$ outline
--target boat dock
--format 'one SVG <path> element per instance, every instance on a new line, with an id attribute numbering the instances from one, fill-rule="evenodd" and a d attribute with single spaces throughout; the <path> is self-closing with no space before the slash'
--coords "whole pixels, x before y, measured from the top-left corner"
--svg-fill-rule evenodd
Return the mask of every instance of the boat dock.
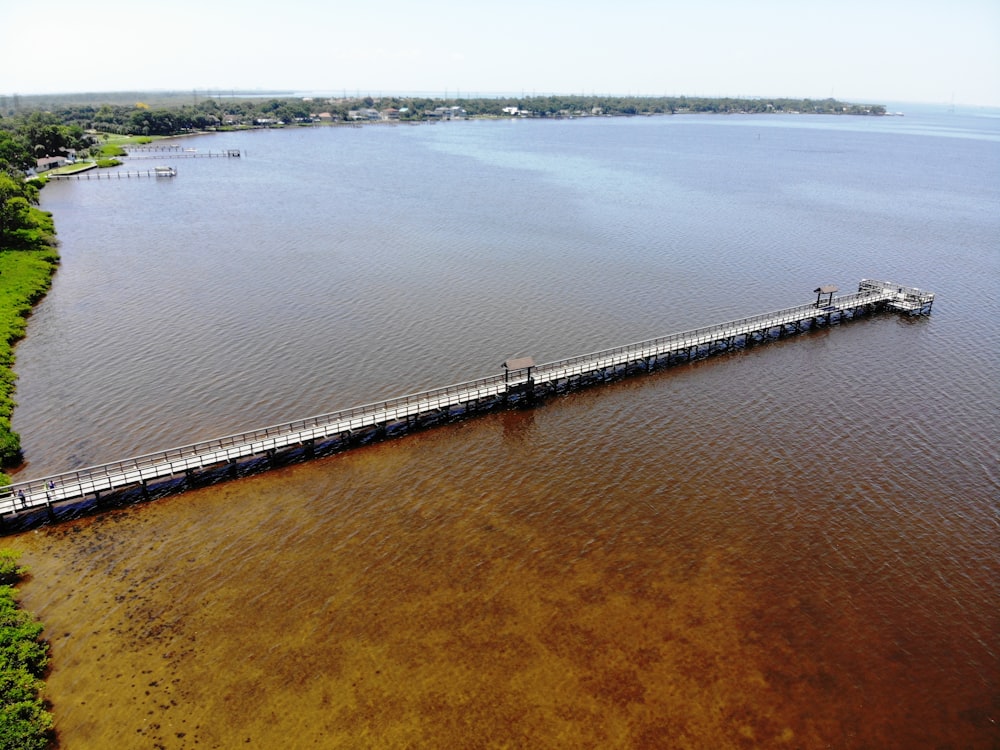
<path id="1" fill-rule="evenodd" d="M 98 507 L 108 495 L 131 492 L 139 500 L 154 492 L 177 492 L 196 485 L 200 477 L 234 477 L 272 466 L 334 453 L 356 446 L 498 409 L 531 407 L 549 396 L 735 350 L 739 350 L 886 311 L 915 316 L 930 314 L 935 294 L 885 281 L 862 280 L 856 293 L 837 296 L 835 287 L 824 286 L 814 290 L 815 302 L 538 365 L 529 356 L 506 360 L 499 374 L 475 380 L 113 462 L 26 481 L 18 481 L 0 489 L 0 530 L 20 514 L 40 513 L 41 522 L 57 520 L 57 507 L 84 503 Z"/>
<path id="2" fill-rule="evenodd" d="M 169 155 L 171 159 L 184 158 L 237 158 L 241 157 L 242 153 L 239 149 L 229 149 L 222 151 L 198 151 L 191 149 L 185 150 L 171 150 Z M 137 155 L 130 152 L 126 156 L 129 160 L 158 159 L 162 158 L 163 154 L 147 154 Z"/>
<path id="3" fill-rule="evenodd" d="M 145 170 L 117 170 L 112 171 L 102 170 L 90 170 L 67 174 L 53 174 L 47 175 L 47 179 L 52 180 L 107 180 L 155 177 L 175 177 L 178 171 L 173 167 L 156 167 Z"/>
<path id="4" fill-rule="evenodd" d="M 180 151 L 182 147 L 176 143 L 168 143 L 156 142 L 158 143 L 139 145 L 129 144 L 125 144 L 121 147 L 128 153 L 137 152 L 176 152 Z"/>

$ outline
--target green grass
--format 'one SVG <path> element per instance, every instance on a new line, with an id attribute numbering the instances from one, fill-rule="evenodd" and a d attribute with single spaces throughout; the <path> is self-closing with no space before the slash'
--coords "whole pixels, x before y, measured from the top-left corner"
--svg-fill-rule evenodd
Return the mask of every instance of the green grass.
<path id="1" fill-rule="evenodd" d="M 0 249 L 0 464 L 11 465 L 20 460 L 20 438 L 10 425 L 15 404 L 14 397 L 16 378 L 13 368 L 15 359 L 14 346 L 25 334 L 27 322 L 34 304 L 42 298 L 49 288 L 59 257 L 53 243 L 54 229 L 51 215 L 32 207 L 34 222 L 37 228 L 31 235 L 25 237 L 25 249 Z M 0 473 L 0 484 L 8 484 L 10 479 Z"/>
<path id="2" fill-rule="evenodd" d="M 100 133 L 99 137 L 103 146 L 110 146 L 120 148 L 127 145 L 147 145 L 156 140 L 162 139 L 164 136 L 146 136 L 122 135 L 111 133 Z"/>
<path id="3" fill-rule="evenodd" d="M 131 145 L 147 145 L 162 138 L 162 136 L 145 136 L 123 135 L 108 133 L 102 133 L 99 135 L 100 143 L 100 157 L 114 157 L 128 155 L 124 147 Z"/>
<path id="4" fill-rule="evenodd" d="M 121 156 L 126 156 L 126 151 L 120 145 L 113 143 L 103 143 L 100 148 L 100 152 L 99 156 L 102 158 L 109 158 Z"/>
<path id="5" fill-rule="evenodd" d="M 44 173 L 44 176 L 67 174 L 74 174 L 79 172 L 86 171 L 94 167 L 94 162 L 84 160 L 52 169 Z"/>

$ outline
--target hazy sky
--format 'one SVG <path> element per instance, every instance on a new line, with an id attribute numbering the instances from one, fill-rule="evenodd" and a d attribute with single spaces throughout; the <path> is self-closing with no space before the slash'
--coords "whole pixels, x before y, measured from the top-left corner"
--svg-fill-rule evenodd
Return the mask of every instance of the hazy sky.
<path id="1" fill-rule="evenodd" d="M 167 89 L 180 90 L 283 89 L 378 94 L 417 92 L 466 96 L 506 92 L 735 96 L 835 97 L 856 102 L 947 102 L 1000 106 L 1000 0 L 511 0 L 483 2 L 472 0 L 376 0 L 372 2 L 315 0 L 172 0 L 168 4 L 135 0 L 31 0 L 0 0 L 0 94 Z"/>

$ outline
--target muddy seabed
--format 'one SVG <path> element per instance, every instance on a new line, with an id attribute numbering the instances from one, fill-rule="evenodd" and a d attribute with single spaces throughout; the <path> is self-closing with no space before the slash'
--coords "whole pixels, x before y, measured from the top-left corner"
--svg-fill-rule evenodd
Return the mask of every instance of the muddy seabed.
<path id="1" fill-rule="evenodd" d="M 62 748 L 401 747 L 692 747 L 871 747 L 972 746 L 990 732 L 974 715 L 955 715 L 983 696 L 983 687 L 943 674 L 938 659 L 956 652 L 956 644 L 911 609 L 885 607 L 909 585 L 892 575 L 870 576 L 881 560 L 854 569 L 814 558 L 823 544 L 814 527 L 787 516 L 777 526 L 767 520 L 777 499 L 731 497 L 707 474 L 679 486 L 662 462 L 649 466 L 621 432 L 623 452 L 545 437 L 572 434 L 572 411 L 555 404 L 536 414 L 503 414 L 8 538 L 31 570 L 22 599 L 45 623 L 53 657 L 48 689 Z"/>

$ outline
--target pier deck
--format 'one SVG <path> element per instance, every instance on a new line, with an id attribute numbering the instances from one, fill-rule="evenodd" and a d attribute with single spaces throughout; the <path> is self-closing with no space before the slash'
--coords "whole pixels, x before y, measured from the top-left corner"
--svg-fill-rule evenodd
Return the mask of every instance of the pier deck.
<path id="1" fill-rule="evenodd" d="M 319 445 L 330 445 L 334 451 L 371 440 L 507 406 L 533 404 L 535 399 L 639 372 L 647 372 L 681 362 L 741 348 L 888 310 L 909 314 L 930 314 L 934 294 L 882 281 L 862 280 L 858 292 L 835 297 L 831 291 L 825 301 L 818 296 L 816 302 L 539 365 L 528 358 L 508 361 L 502 374 L 185 446 L 37 479 L 16 482 L 0 490 L 0 525 L 4 516 L 45 507 L 54 519 L 54 505 L 138 486 L 145 492 L 149 483 L 225 467 L 260 458 L 273 459 L 279 451 L 301 448 L 311 455 Z"/>
<path id="2" fill-rule="evenodd" d="M 238 149 L 229 149 L 222 151 L 207 151 L 183 150 L 185 151 L 174 150 L 169 152 L 169 158 L 173 159 L 184 158 L 240 158 L 242 152 Z M 130 161 L 148 159 L 163 159 L 163 154 L 154 153 L 148 154 L 136 154 L 129 152 L 126 157 Z"/>
<path id="3" fill-rule="evenodd" d="M 100 170 L 87 170 L 71 173 L 46 175 L 49 180 L 115 180 L 154 177 L 173 177 L 177 175 L 177 170 L 172 167 L 157 167 L 152 169 L 140 170 L 116 169 L 112 171 Z"/>

